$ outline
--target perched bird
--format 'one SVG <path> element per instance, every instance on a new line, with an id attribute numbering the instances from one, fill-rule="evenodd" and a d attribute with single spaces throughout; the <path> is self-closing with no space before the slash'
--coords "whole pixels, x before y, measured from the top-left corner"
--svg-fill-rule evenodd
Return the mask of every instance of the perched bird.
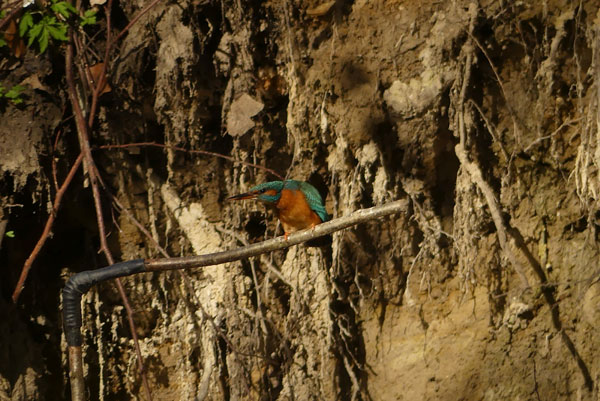
<path id="1" fill-rule="evenodd" d="M 327 221 L 331 218 L 324 207 L 322 198 L 316 188 L 306 182 L 294 180 L 286 180 L 284 181 L 274 181 L 261 184 L 251 188 L 248 192 L 230 197 L 228 200 L 232 200 L 255 199 L 274 209 L 284 229 L 284 236 L 286 241 L 289 234 L 293 232 L 308 228 L 313 228 L 318 224 Z"/>

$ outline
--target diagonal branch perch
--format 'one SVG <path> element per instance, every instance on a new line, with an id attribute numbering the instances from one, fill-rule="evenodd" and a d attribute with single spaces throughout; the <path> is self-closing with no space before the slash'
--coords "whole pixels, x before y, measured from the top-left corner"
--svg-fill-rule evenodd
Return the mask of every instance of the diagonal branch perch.
<path id="1" fill-rule="evenodd" d="M 214 265 L 235 261 L 286 248 L 335 232 L 354 225 L 385 216 L 405 212 L 408 208 L 408 200 L 400 200 L 367 209 L 361 209 L 349 215 L 320 224 L 313 229 L 305 230 L 290 234 L 286 241 L 282 236 L 247 246 L 227 251 L 196 256 L 162 259 L 145 260 L 146 271 L 153 271 L 172 270 Z"/>

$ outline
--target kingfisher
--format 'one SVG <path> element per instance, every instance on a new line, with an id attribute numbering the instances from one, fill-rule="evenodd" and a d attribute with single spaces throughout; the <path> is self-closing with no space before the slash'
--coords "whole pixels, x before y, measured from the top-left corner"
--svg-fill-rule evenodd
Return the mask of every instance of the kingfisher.
<path id="1" fill-rule="evenodd" d="M 326 210 L 321 196 L 316 188 L 310 184 L 306 182 L 294 180 L 286 180 L 284 181 L 274 181 L 263 183 L 253 187 L 247 192 L 227 198 L 227 200 L 232 200 L 255 199 L 274 209 L 284 229 L 284 237 L 286 241 L 289 234 L 301 230 L 308 228 L 314 228 L 316 225 L 331 219 Z"/>

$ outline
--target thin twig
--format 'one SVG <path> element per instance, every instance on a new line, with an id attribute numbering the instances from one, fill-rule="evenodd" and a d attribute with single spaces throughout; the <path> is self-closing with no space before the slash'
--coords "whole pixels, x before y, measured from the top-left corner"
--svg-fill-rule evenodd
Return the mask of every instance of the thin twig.
<path id="1" fill-rule="evenodd" d="M 88 127 L 92 127 L 95 117 L 98 99 L 104 88 L 107 81 L 106 76 L 109 59 L 110 51 L 112 47 L 111 36 L 111 18 L 112 0 L 109 0 L 105 7 L 106 23 L 106 45 L 103 65 L 97 81 L 93 90 L 92 102 L 88 118 Z"/>
<path id="2" fill-rule="evenodd" d="M 18 0 L 8 4 L 0 10 L 3 10 L 1 11 L 12 9 L 10 8 L 14 7 L 0 22 L 0 32 L 8 22 L 16 15 L 22 10 L 22 2 Z"/>
<path id="3" fill-rule="evenodd" d="M 83 156 L 83 162 L 89 176 L 95 207 L 100 240 L 100 249 L 104 254 L 109 263 L 113 264 L 114 260 L 107 244 L 106 239 L 106 232 L 103 219 L 101 202 L 98 184 L 98 179 L 99 175 L 92 157 L 89 141 L 88 126 L 85 121 L 83 113 L 79 104 L 73 73 L 73 32 L 70 32 L 70 40 L 66 52 L 66 64 L 65 69 L 68 92 L 75 119 L 81 152 Z M 133 312 L 120 279 L 116 279 L 115 281 L 126 311 L 131 333 L 133 338 L 137 357 L 138 369 L 141 375 L 144 389 L 148 399 L 152 400 L 150 389 L 145 372 L 135 324 L 133 320 Z"/>
<path id="4" fill-rule="evenodd" d="M 56 158 L 54 157 L 62 131 L 62 129 L 58 129 L 53 146 L 52 153 L 51 161 L 52 169 L 52 175 L 54 187 L 57 192 L 59 191 L 59 188 L 57 176 L 57 167 Z"/>
<path id="5" fill-rule="evenodd" d="M 152 396 L 144 365 L 144 360 L 142 356 L 138 338 L 137 331 L 133 317 L 134 313 L 129 302 L 120 278 L 115 279 L 118 291 L 122 299 L 126 312 L 130 329 L 134 343 L 135 352 L 137 357 L 137 367 L 142 380 L 144 391 L 148 400 L 152 401 Z M 97 223 L 99 231 L 101 245 L 101 249 L 105 255 L 110 264 L 115 263 L 106 241 L 106 232 L 103 218 L 99 191 L 96 183 L 95 192 L 92 184 L 97 218 Z M 106 187 L 94 164 L 94 173 L 98 181 L 105 189 Z"/>
<path id="6" fill-rule="evenodd" d="M 135 143 L 116 145 L 106 145 L 100 146 L 96 149 L 123 149 L 127 148 L 148 146 L 157 147 L 195 154 L 199 154 L 211 156 L 224 159 L 239 164 L 254 168 L 260 169 L 269 173 L 277 177 L 282 180 L 285 178 L 276 172 L 276 171 L 261 165 L 238 160 L 233 157 L 214 152 L 202 150 L 192 150 L 170 145 L 166 145 L 153 142 L 141 142 L 139 143 Z"/>
<path id="7" fill-rule="evenodd" d="M 142 16 L 157 4 L 157 3 L 162 0 L 154 0 L 145 8 L 136 15 L 129 23 L 114 39 L 111 44 L 111 45 L 118 41 L 141 17 Z"/>
<path id="8" fill-rule="evenodd" d="M 515 137 L 518 143 L 520 141 L 520 137 L 518 129 L 519 125 L 517 121 L 516 114 L 510 102 L 505 89 L 504 85 L 496 68 L 485 48 L 481 44 L 478 40 L 472 33 L 470 30 L 468 33 L 472 41 L 476 44 L 479 49 L 484 55 L 490 66 L 494 74 L 499 85 L 505 101 L 505 103 L 509 113 L 508 113 L 513 123 L 513 128 L 515 132 Z"/>
<path id="9" fill-rule="evenodd" d="M 160 254 L 167 258 L 171 256 L 167 252 L 158 242 L 152 235 L 135 217 L 120 201 L 105 188 L 105 190 L 115 205 L 118 209 L 118 211 L 126 215 L 135 226 L 149 239 L 156 248 Z"/>
<path id="10" fill-rule="evenodd" d="M 67 176 L 56 194 L 52 209 L 45 226 L 42 234 L 31 253 L 25 262 L 22 268 L 20 277 L 12 295 L 12 300 L 16 303 L 23 289 L 30 270 L 39 253 L 50 235 L 53 224 L 56 217 L 63 197 L 83 159 L 82 153 L 80 154 L 71 168 Z"/>
<path id="11" fill-rule="evenodd" d="M 477 103 L 476 103 L 471 99 L 467 100 L 478 112 L 493 139 L 498 145 L 506 161 L 510 161 L 510 157 L 503 144 L 498 136 L 495 132 L 496 129 L 492 123 L 491 123 Z"/>
<path id="12" fill-rule="evenodd" d="M 578 118 L 567 120 L 562 122 L 560 126 L 550 134 L 542 137 L 540 137 L 531 142 L 523 151 L 527 153 L 534 146 L 543 141 L 547 139 L 550 139 L 560 132 L 563 128 L 567 126 L 571 126 L 574 123 L 581 121 L 584 117 L 580 117 Z"/>

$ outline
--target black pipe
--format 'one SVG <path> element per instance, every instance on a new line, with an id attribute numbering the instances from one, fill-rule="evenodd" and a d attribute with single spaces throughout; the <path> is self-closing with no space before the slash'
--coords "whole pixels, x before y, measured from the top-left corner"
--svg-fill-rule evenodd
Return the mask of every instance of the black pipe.
<path id="1" fill-rule="evenodd" d="M 146 271 L 144 259 L 139 259 L 128 261 L 115 264 L 99 269 L 80 272 L 70 277 L 63 290 L 62 296 L 63 300 L 63 324 L 66 341 L 69 346 L 82 346 L 81 328 L 82 322 L 81 307 L 80 303 L 82 295 L 86 293 L 92 286 L 100 282 L 116 278 L 130 275 Z"/>

